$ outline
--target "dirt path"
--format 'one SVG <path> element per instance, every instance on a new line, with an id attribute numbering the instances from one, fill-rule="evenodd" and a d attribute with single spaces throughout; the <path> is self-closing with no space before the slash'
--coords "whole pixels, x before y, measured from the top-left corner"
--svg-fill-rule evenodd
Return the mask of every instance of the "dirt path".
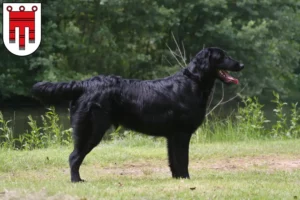
<path id="1" fill-rule="evenodd" d="M 264 156 L 248 157 L 238 158 L 216 159 L 211 159 L 203 161 L 195 161 L 191 160 L 189 166 L 190 170 L 206 170 L 204 169 L 213 170 L 227 171 L 242 170 L 264 170 L 270 172 L 275 170 L 286 171 L 291 171 L 295 170 L 300 169 L 300 156 L 297 158 L 288 158 L 281 156 Z M 95 173 L 101 176 L 107 174 L 141 176 L 150 175 L 154 173 L 164 173 L 169 172 L 169 170 L 167 162 L 160 161 L 162 162 L 155 162 L 155 164 L 146 162 L 144 163 L 136 163 L 121 165 L 121 166 L 116 163 L 108 167 L 103 167 L 96 165 L 92 166 Z"/>
<path id="2" fill-rule="evenodd" d="M 260 156 L 258 157 L 253 157 L 237 158 L 233 158 L 222 160 L 217 161 L 215 164 L 210 165 L 211 170 L 212 169 L 221 170 L 247 170 L 256 168 L 257 169 L 264 169 L 269 171 L 276 170 L 291 171 L 296 169 L 300 169 L 300 157 L 298 158 L 288 158 L 277 156 Z"/>

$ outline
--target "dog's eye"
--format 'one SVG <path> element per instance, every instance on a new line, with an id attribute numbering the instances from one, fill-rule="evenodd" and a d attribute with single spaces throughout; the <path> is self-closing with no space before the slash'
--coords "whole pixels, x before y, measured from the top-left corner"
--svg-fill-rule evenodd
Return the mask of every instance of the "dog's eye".
<path id="1" fill-rule="evenodd" d="M 223 55 L 219 55 L 218 59 L 216 60 L 220 63 L 223 62 L 225 58 L 225 56 Z"/>

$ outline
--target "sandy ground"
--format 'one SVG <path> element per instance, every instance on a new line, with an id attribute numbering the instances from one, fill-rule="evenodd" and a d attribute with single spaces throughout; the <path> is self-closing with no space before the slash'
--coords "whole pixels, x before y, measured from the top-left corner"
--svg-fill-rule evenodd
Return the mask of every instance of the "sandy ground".
<path id="1" fill-rule="evenodd" d="M 255 170 L 253 169 L 264 170 L 271 172 L 276 170 L 285 171 L 292 171 L 300 168 L 300 158 L 288 158 L 274 155 L 276 156 L 245 157 L 241 158 L 216 159 L 214 159 L 203 161 L 190 161 L 189 169 L 194 171 L 207 169 L 224 171 L 245 170 Z M 159 172 L 164 173 L 169 172 L 169 168 L 166 162 L 162 162 L 158 164 L 161 167 L 157 167 L 157 163 L 153 164 L 149 163 L 137 163 L 124 165 L 120 168 L 116 163 L 114 166 L 106 167 L 100 167 L 96 165 L 93 168 L 98 175 L 112 174 L 121 175 L 144 176 Z M 65 171 L 68 173 L 68 170 Z"/>
<path id="2" fill-rule="evenodd" d="M 0 192 L 0 199 L 3 200 L 45 200 L 43 199 L 52 200 L 85 200 L 79 198 L 73 197 L 69 195 L 61 195 L 49 196 L 45 190 L 43 190 L 39 192 L 31 193 L 27 193 L 25 197 L 21 192 L 14 191 L 10 191 L 6 190 L 2 192 Z"/>

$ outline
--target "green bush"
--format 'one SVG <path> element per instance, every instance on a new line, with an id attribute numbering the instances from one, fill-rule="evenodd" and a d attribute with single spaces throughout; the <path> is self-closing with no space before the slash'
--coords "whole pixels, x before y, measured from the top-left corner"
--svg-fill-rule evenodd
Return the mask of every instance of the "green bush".
<path id="1" fill-rule="evenodd" d="M 28 122 L 30 129 L 24 133 L 15 138 L 14 136 L 12 127 L 9 126 L 10 121 L 5 121 L 1 112 L 0 113 L 0 138 L 1 136 L 0 145 L 2 148 L 17 149 L 23 149 L 30 150 L 40 148 L 46 148 L 53 145 L 66 145 L 72 142 L 71 133 L 71 129 L 64 130 L 60 124 L 58 115 L 53 107 L 50 107 L 45 114 L 41 116 L 43 124 L 40 128 L 37 124 L 36 120 L 34 120 L 30 114 L 28 117 Z"/>

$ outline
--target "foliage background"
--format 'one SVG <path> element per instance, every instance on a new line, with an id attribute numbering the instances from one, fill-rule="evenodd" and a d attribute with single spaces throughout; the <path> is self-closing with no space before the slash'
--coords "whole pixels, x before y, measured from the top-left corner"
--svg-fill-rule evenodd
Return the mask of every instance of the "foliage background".
<path id="1" fill-rule="evenodd" d="M 244 87 L 243 94 L 247 96 L 259 96 L 269 100 L 273 97 L 270 92 L 274 90 L 287 99 L 299 99 L 300 79 L 300 0 L 243 0 L 239 1 L 213 0 L 75 0 L 43 0 L 42 5 L 42 39 L 39 49 L 31 55 L 26 57 L 18 57 L 9 53 L 0 39 L 0 94 L 2 100 L 19 96 L 30 96 L 30 88 L 35 82 L 43 80 L 54 81 L 63 81 L 75 79 L 84 79 L 99 74 L 116 74 L 128 78 L 152 79 L 167 76 L 178 70 L 179 66 L 171 55 L 167 47 L 176 48 L 172 35 L 173 32 L 178 43 L 184 45 L 188 61 L 194 55 L 204 47 L 213 46 L 218 46 L 224 49 L 233 57 L 244 62 L 246 66 L 242 73 L 235 74 L 240 80 L 240 86 L 226 87 L 226 94 L 232 95 Z M 2 15 L 0 15 L 0 23 L 2 23 Z"/>

